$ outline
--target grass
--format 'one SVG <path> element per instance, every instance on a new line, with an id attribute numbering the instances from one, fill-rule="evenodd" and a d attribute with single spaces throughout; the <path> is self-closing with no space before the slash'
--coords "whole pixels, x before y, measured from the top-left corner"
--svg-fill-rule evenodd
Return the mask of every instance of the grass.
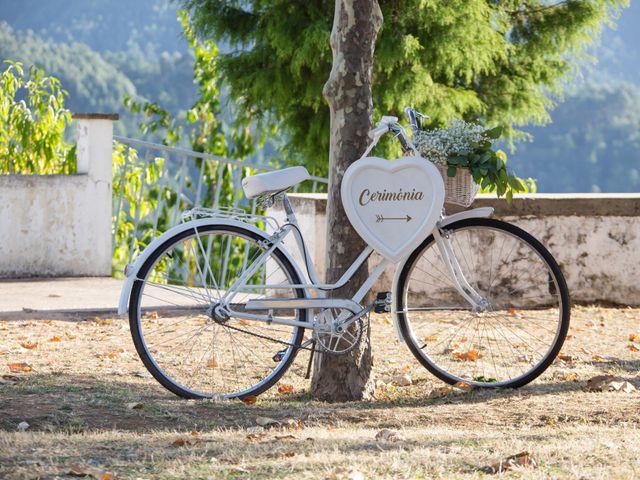
<path id="1" fill-rule="evenodd" d="M 640 393 L 584 391 L 587 380 L 595 375 L 616 374 L 640 388 L 640 353 L 630 350 L 629 334 L 640 334 L 640 309 L 575 307 L 570 335 L 562 352 L 569 360 L 557 362 L 537 381 L 519 390 L 436 392 L 444 385 L 421 368 L 404 345 L 393 340 L 393 328 L 384 316 L 373 317 L 374 371 L 378 377 L 406 372 L 414 382 L 407 387 L 381 386 L 374 401 L 332 404 L 313 401 L 307 393 L 306 354 L 301 355 L 282 381 L 295 387 L 292 394 L 277 394 L 277 387 L 260 397 L 254 406 L 239 402 L 187 401 L 174 396 L 149 378 L 131 343 L 129 332 L 124 320 L 105 318 L 0 321 L 0 468 L 0 478 L 102 478 L 180 479 L 235 478 L 492 478 L 639 478 L 640 462 L 636 449 L 640 442 Z M 495 476 L 486 467 L 525 450 L 536 462 L 536 467 L 515 467 Z M 292 419 L 301 426 L 254 432 L 258 416 L 282 421 Z M 32 371 L 10 372 L 8 363 L 27 363 Z M 383 428 L 393 430 L 397 435 L 386 440 L 376 437 Z M 17 431 L 21 421 L 29 424 L 27 431 Z"/>

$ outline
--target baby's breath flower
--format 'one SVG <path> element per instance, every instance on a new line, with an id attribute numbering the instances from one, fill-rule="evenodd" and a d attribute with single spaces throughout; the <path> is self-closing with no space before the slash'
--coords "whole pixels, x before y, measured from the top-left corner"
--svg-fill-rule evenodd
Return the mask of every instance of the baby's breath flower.
<path id="1" fill-rule="evenodd" d="M 457 155 L 465 155 L 469 153 L 480 143 L 489 139 L 485 134 L 485 130 L 483 126 L 465 122 L 464 120 L 454 119 L 449 127 L 441 129 L 436 129 L 417 132 L 414 141 L 416 147 L 421 154 L 433 162 L 439 164 L 446 164 L 449 157 Z"/>

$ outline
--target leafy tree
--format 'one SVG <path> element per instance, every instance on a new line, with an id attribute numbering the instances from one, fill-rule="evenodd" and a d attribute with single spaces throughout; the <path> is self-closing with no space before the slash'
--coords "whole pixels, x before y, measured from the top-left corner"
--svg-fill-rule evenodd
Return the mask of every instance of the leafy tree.
<path id="1" fill-rule="evenodd" d="M 401 116 L 404 106 L 411 105 L 431 116 L 435 124 L 445 124 L 455 117 L 504 127 L 507 137 L 522 135 L 516 128 L 530 122 L 543 123 L 549 121 L 548 111 L 554 104 L 551 94 L 560 94 L 563 80 L 574 70 L 577 59 L 585 56 L 585 48 L 599 33 L 603 22 L 610 22 L 627 0 L 562 0 L 552 3 L 542 0 L 455 0 L 451 1 L 435 0 L 380 0 L 384 21 L 376 43 L 373 99 L 376 115 L 387 114 Z M 330 35 L 334 2 L 315 0 L 303 2 L 281 2 L 261 0 L 183 0 L 196 31 L 217 41 L 225 41 L 232 46 L 220 59 L 221 77 L 242 109 L 278 124 L 290 137 L 289 154 L 302 154 L 306 164 L 314 174 L 326 175 L 329 146 L 329 110 L 320 93 L 331 69 Z"/>
<path id="2" fill-rule="evenodd" d="M 45 75 L 43 70 L 32 65 L 26 73 L 21 63 L 5 61 L 8 66 L 0 75 L 0 174 L 65 174 L 74 173 L 76 168 L 75 155 L 75 147 L 64 141 L 65 130 L 71 119 L 71 113 L 63 106 L 67 93 L 56 78 Z"/>

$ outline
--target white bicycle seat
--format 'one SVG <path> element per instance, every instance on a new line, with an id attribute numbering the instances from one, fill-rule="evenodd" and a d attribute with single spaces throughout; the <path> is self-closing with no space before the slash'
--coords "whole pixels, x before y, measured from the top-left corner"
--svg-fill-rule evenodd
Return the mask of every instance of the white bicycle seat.
<path id="1" fill-rule="evenodd" d="M 287 189 L 303 181 L 311 178 L 306 168 L 301 165 L 271 172 L 264 173 L 252 176 L 246 177 L 242 180 L 242 184 L 245 195 L 249 198 L 254 198 L 263 195 L 276 193 Z"/>

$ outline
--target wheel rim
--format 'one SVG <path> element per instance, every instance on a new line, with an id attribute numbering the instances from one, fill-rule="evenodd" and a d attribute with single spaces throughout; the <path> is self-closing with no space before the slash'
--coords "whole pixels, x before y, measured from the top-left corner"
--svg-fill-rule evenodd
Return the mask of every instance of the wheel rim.
<path id="1" fill-rule="evenodd" d="M 560 285 L 553 270 L 541 252 L 515 234 L 504 229 L 482 225 L 456 228 L 450 232 L 451 243 L 462 270 L 469 283 L 488 301 L 489 305 L 485 312 L 474 312 L 453 286 L 435 243 L 431 242 L 412 263 L 406 277 L 400 312 L 407 326 L 406 333 L 414 352 L 433 373 L 450 382 L 462 381 L 485 387 L 496 387 L 526 383 L 542 372 L 555 356 L 562 340 L 564 309 Z"/>
<path id="2" fill-rule="evenodd" d="M 225 292 L 241 274 L 264 250 L 252 236 L 228 230 L 200 231 L 197 237 L 194 233 L 186 234 L 176 242 L 168 246 L 151 262 L 147 271 L 142 273 L 144 277 L 137 299 L 135 324 L 139 332 L 140 342 L 152 374 L 168 388 L 180 394 L 193 397 L 234 398 L 259 393 L 275 382 L 288 366 L 295 354 L 296 348 L 288 344 L 299 344 L 303 329 L 275 324 L 270 325 L 216 314 L 216 308 Z M 272 254 L 252 278 L 252 284 L 270 284 L 297 283 L 278 254 Z M 241 309 L 248 299 L 273 296 L 276 290 L 250 286 L 232 300 L 235 310 Z M 295 297 L 300 293 L 292 289 L 277 290 L 279 296 Z M 293 311 L 288 314 L 278 315 L 293 318 Z M 266 314 L 262 311 L 251 311 L 256 314 Z"/>

